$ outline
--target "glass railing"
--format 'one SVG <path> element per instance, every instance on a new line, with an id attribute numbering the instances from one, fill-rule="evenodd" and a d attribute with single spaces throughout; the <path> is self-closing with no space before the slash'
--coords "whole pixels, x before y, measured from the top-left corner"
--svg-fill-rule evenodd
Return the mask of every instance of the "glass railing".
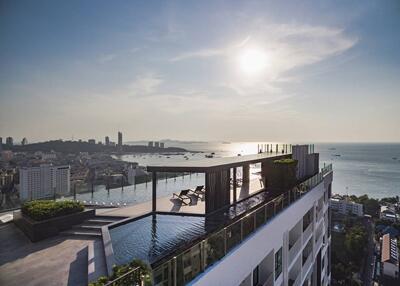
<path id="1" fill-rule="evenodd" d="M 258 152 L 261 153 L 281 154 L 290 154 L 292 151 L 292 145 L 290 144 L 258 144 Z"/>
<path id="2" fill-rule="evenodd" d="M 325 168 L 319 173 L 298 185 L 292 189 L 265 203 L 248 213 L 239 219 L 211 234 L 206 238 L 180 254 L 154 268 L 153 272 L 154 282 L 155 285 L 185 285 L 212 265 L 223 258 L 226 254 L 244 241 L 256 230 L 282 211 L 282 210 L 296 201 L 321 182 L 324 176 L 330 170 Z"/>

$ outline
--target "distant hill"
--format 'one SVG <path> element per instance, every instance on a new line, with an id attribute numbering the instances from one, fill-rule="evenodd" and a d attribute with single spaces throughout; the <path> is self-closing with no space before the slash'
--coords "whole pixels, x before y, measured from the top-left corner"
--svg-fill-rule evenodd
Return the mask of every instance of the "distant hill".
<path id="1" fill-rule="evenodd" d="M 30 144 L 24 145 L 17 145 L 10 147 L 3 145 L 4 149 L 8 149 L 17 152 L 35 152 L 37 151 L 48 152 L 52 151 L 64 153 L 72 153 L 76 154 L 80 152 L 90 152 L 88 153 L 103 152 L 115 153 L 120 152 L 119 147 L 100 145 L 102 144 L 93 144 L 86 142 L 70 141 L 55 140 L 51 141 Z M 183 148 L 173 147 L 164 148 L 150 147 L 143 145 L 123 145 L 122 152 L 143 153 L 175 152 L 186 152 L 187 150 Z"/>

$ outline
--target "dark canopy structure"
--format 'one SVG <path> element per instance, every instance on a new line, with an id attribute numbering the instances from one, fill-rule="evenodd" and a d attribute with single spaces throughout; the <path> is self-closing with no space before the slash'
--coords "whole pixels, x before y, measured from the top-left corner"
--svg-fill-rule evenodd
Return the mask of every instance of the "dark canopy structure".
<path id="1" fill-rule="evenodd" d="M 244 184 L 249 182 L 250 174 L 250 164 L 261 163 L 262 174 L 263 173 L 264 163 L 271 160 L 274 160 L 291 157 L 291 153 L 287 153 L 288 148 L 284 148 L 281 152 L 269 152 L 251 155 L 217 158 L 211 158 L 200 160 L 187 161 L 156 165 L 147 166 L 147 171 L 152 172 L 152 177 L 153 181 L 152 188 L 152 210 L 156 212 L 157 176 L 157 172 L 177 172 L 200 173 L 205 173 L 205 213 L 208 214 L 226 206 L 230 205 L 230 194 L 231 188 L 230 184 L 231 174 L 231 168 L 233 171 L 232 177 L 234 195 L 233 196 L 235 202 L 236 198 L 236 169 L 241 166 L 243 169 L 242 179 Z"/>

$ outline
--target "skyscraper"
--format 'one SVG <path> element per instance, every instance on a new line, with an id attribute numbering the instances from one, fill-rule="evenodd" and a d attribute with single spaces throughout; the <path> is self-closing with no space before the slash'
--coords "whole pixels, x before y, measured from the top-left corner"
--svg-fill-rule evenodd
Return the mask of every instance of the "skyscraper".
<path id="1" fill-rule="evenodd" d="M 122 147 L 123 141 L 122 136 L 122 132 L 119 131 L 118 134 L 118 146 L 121 147 Z"/>
<path id="2" fill-rule="evenodd" d="M 6 140 L 6 145 L 11 146 L 13 146 L 13 138 L 11 137 L 7 137 Z"/>
<path id="3" fill-rule="evenodd" d="M 0 137 L 0 151 L 2 151 L 2 137 Z"/>
<path id="4" fill-rule="evenodd" d="M 110 145 L 110 141 L 108 136 L 106 136 L 105 139 L 105 145 L 108 146 Z"/>

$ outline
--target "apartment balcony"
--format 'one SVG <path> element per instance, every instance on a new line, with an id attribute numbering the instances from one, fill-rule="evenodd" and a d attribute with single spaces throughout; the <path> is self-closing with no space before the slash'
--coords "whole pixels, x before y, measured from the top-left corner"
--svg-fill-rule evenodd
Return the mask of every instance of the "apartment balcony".
<path id="1" fill-rule="evenodd" d="M 289 265 L 291 265 L 294 261 L 297 255 L 300 252 L 302 244 L 301 241 L 301 237 L 299 237 L 295 243 L 289 248 Z"/>
<path id="2" fill-rule="evenodd" d="M 318 225 L 322 222 L 322 220 L 324 217 L 323 213 L 324 215 L 323 209 L 319 209 L 321 210 L 317 211 L 316 222 L 317 226 Z"/>
<path id="3" fill-rule="evenodd" d="M 313 230 L 312 228 L 312 224 L 310 224 L 305 230 L 303 233 L 303 244 L 306 244 L 310 238 L 312 234 Z"/>
<path id="4" fill-rule="evenodd" d="M 303 262 L 302 271 L 302 275 L 304 278 L 307 274 L 312 264 L 312 255 L 310 252 L 309 255 L 306 257 L 303 256 Z"/>
<path id="5" fill-rule="evenodd" d="M 297 286 L 301 285 L 301 272 L 298 272 L 296 277 L 295 278 L 289 277 L 288 285 L 291 286 Z"/>
<path id="6" fill-rule="evenodd" d="M 273 286 L 274 284 L 274 276 L 273 272 L 271 272 L 266 280 L 263 285 L 264 286 Z"/>
<path id="7" fill-rule="evenodd" d="M 323 235 L 320 235 L 317 241 L 316 240 L 315 249 L 317 253 L 318 251 L 322 246 L 323 242 Z"/>

